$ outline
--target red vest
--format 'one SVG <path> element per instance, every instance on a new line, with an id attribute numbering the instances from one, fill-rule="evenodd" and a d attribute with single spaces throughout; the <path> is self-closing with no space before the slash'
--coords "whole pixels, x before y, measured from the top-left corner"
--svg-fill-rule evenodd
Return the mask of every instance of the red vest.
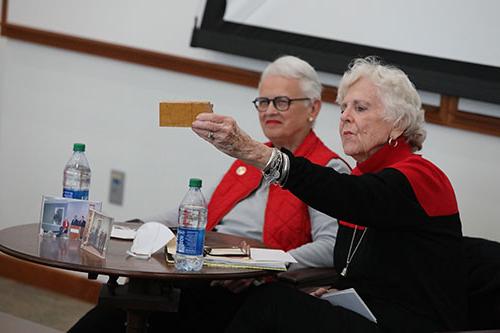
<path id="1" fill-rule="evenodd" d="M 310 219 L 307 205 L 290 193 L 277 185 L 271 184 L 269 190 L 263 230 L 263 241 L 266 246 L 273 248 L 279 248 L 287 251 L 298 247 L 311 241 L 311 232 Z M 213 229 L 228 212 L 239 202 L 244 199 L 260 186 L 262 178 L 261 170 L 237 160 L 232 165 L 215 190 L 208 205 L 208 215 L 207 230 Z M 312 130 L 295 152 L 295 156 L 302 156 L 319 165 L 325 165 L 331 160 L 339 157 L 322 143 Z"/>

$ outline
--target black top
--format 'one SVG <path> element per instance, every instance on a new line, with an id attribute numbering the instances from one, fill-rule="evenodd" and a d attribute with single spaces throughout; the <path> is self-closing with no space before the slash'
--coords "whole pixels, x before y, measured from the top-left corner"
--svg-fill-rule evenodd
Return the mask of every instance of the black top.
<path id="1" fill-rule="evenodd" d="M 335 267 L 339 273 L 345 267 L 354 229 L 357 233 L 352 246 L 351 255 L 366 227 L 366 233 L 348 267 L 346 276 L 341 279 L 336 287 L 341 289 L 354 287 L 377 318 L 380 327 L 388 331 L 401 332 L 417 332 L 464 329 L 467 311 L 465 266 L 463 257 L 461 225 L 454 193 L 450 183 L 442 171 L 430 162 L 411 152 L 409 146 L 401 139 L 396 149 L 387 145 L 353 170 L 353 175 L 340 174 L 331 169 L 315 165 L 303 158 L 295 158 L 287 151 L 291 161 L 290 173 L 285 187 L 313 208 L 341 220 L 335 247 Z"/>

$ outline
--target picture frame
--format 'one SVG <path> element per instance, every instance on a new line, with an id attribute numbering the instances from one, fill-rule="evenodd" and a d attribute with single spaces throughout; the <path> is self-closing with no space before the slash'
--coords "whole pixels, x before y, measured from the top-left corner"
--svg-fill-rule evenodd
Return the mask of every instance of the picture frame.
<path id="1" fill-rule="evenodd" d="M 42 195 L 39 229 L 40 236 L 59 237 L 74 239 L 82 239 L 87 222 L 89 219 L 89 209 L 100 211 L 102 207 L 102 202 L 74 199 Z"/>
<path id="2" fill-rule="evenodd" d="M 81 249 L 99 257 L 104 259 L 106 254 L 112 230 L 114 219 L 113 218 L 93 209 L 89 209 L 90 213 L 88 224 L 85 229 L 85 231 L 81 245 Z"/>

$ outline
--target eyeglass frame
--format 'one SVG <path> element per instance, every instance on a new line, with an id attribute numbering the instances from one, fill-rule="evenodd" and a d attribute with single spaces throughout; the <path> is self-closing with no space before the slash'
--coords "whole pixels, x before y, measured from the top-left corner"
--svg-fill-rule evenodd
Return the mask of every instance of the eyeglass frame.
<path id="1" fill-rule="evenodd" d="M 261 97 L 259 97 L 255 98 L 252 102 L 258 112 L 266 112 L 268 109 L 272 101 L 274 108 L 280 112 L 285 112 L 289 110 L 292 103 L 292 102 L 299 101 L 304 101 L 308 100 L 310 101 L 313 99 L 308 97 L 298 98 L 290 98 L 287 96 L 277 96 L 273 98 Z M 283 99 L 287 101 L 287 107 L 284 109 L 279 109 L 276 104 L 276 99 Z M 261 101 L 267 101 L 268 104 L 265 110 L 260 110 L 257 103 Z"/>

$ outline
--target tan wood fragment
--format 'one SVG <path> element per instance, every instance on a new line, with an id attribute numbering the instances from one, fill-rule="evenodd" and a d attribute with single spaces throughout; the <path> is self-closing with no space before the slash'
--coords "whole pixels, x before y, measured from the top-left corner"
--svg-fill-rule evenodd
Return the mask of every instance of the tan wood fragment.
<path id="1" fill-rule="evenodd" d="M 200 113 L 207 112 L 211 113 L 213 105 L 209 102 L 160 102 L 159 115 L 160 127 L 191 127 L 192 122 L 196 119 L 196 116 Z"/>

